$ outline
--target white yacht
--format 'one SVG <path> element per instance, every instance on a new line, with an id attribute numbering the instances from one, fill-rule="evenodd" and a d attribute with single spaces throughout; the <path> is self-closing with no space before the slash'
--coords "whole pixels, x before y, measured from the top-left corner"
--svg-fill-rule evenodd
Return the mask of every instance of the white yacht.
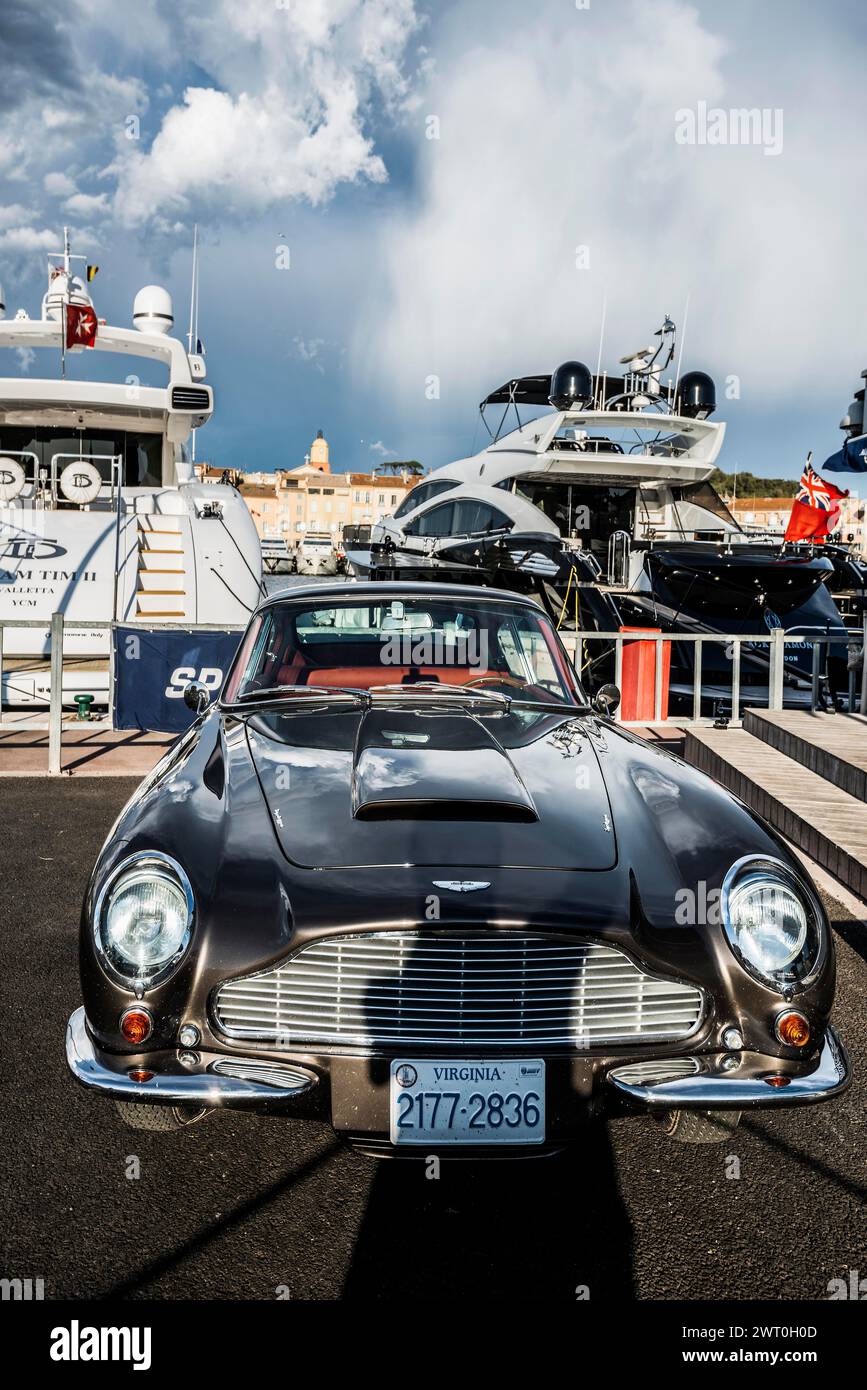
<path id="1" fill-rule="evenodd" d="M 307 530 L 297 548 L 296 555 L 297 573 L 312 576 L 333 575 L 337 573 L 338 565 L 338 556 L 332 535 L 328 532 L 319 532 Z"/>
<path id="2" fill-rule="evenodd" d="M 0 624 L 38 623 L 29 627 L 4 626 L 3 635 L 3 704 L 43 703 L 48 696 L 47 655 L 51 615 L 60 610 L 69 621 L 97 624 L 114 619 L 141 625 L 244 624 L 261 594 L 261 547 L 249 510 L 234 486 L 198 483 L 188 448 L 189 436 L 206 424 L 215 408 L 202 354 L 172 335 L 173 305 L 167 290 L 150 284 L 135 295 L 131 327 L 112 326 L 96 317 L 83 257 L 72 256 L 66 235 L 63 251 L 49 258 L 48 286 L 37 319 L 21 308 L 9 319 L 0 301 L 0 346 L 18 357 L 19 373 L 0 377 Z M 103 699 L 108 687 L 108 629 L 84 626 L 64 633 L 64 699 L 83 689 Z M 72 360 L 87 351 L 124 357 L 116 381 L 72 378 Z M 45 370 L 29 373 L 39 354 Z M 162 385 L 141 384 L 155 375 L 163 377 Z"/>
<path id="3" fill-rule="evenodd" d="M 704 371 L 675 372 L 663 379 L 675 355 L 675 326 L 667 316 L 652 345 L 622 358 L 613 377 L 572 360 L 550 374 L 512 379 L 483 399 L 480 412 L 492 438 L 483 451 L 434 470 L 410 492 L 395 512 L 375 526 L 369 552 L 355 551 L 346 556 L 355 574 L 434 573 L 536 591 L 566 625 L 605 632 L 633 624 L 668 631 L 753 633 L 782 626 L 793 634 L 834 636 L 832 683 L 841 684 L 847 633 L 827 587 L 836 565 L 818 550 L 757 541 L 741 527 L 709 482 L 724 440 L 725 424 L 711 419 L 716 407 L 714 382 Z M 730 662 L 714 648 L 706 661 L 711 678 L 730 682 Z M 805 659 L 788 649 L 787 670 L 794 688 L 803 686 Z M 767 656 L 758 649 L 743 679 L 766 680 Z M 690 656 L 686 645 L 671 656 L 681 668 Z M 493 407 L 501 413 L 492 432 L 486 415 Z M 516 428 L 502 432 L 513 414 Z"/>
<path id="4" fill-rule="evenodd" d="M 410 492 L 395 513 L 374 527 L 373 542 L 391 542 L 407 552 L 436 553 L 444 540 L 516 533 L 562 540 L 568 549 L 590 551 L 604 574 L 611 567 L 610 580 L 631 583 L 643 561 L 631 552 L 634 541 L 745 538 L 737 522 L 708 483 L 724 440 L 725 423 L 710 420 L 716 406 L 714 383 L 705 373 L 691 372 L 665 385 L 660 378 L 674 351 L 674 326 L 668 318 L 658 333 L 661 342 L 620 360 L 625 374 L 612 378 L 591 372 L 580 362 L 565 363 L 551 375 L 515 378 L 488 395 L 480 406 L 483 421 L 490 406 L 504 408 L 491 442 L 479 454 L 456 461 L 436 470 Z M 504 434 L 502 429 L 513 411 L 517 427 Z"/>

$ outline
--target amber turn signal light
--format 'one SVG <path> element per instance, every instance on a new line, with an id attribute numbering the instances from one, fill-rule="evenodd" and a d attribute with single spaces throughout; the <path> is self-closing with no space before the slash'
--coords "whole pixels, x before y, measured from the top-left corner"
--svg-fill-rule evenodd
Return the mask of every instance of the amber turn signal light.
<path id="1" fill-rule="evenodd" d="M 133 1007 L 125 1011 L 120 1018 L 120 1030 L 123 1037 L 129 1044 L 139 1044 L 143 1042 L 150 1036 L 153 1026 L 153 1021 L 151 1015 L 146 1009 Z"/>
<path id="2" fill-rule="evenodd" d="M 133 1069 L 128 1072 L 129 1079 L 137 1083 L 146 1083 L 153 1079 L 154 1073 L 141 1069 Z"/>
<path id="3" fill-rule="evenodd" d="M 809 1021 L 801 1014 L 795 1011 L 789 1011 L 780 1015 L 776 1021 L 775 1028 L 776 1036 L 780 1042 L 790 1047 L 801 1048 L 809 1043 L 811 1036 Z"/>

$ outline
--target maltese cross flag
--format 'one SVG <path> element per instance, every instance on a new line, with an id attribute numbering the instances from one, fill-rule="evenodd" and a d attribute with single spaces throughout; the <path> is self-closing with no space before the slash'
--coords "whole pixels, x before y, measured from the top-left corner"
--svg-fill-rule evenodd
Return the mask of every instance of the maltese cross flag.
<path id="1" fill-rule="evenodd" d="M 97 318 L 93 307 L 66 304 L 66 335 L 65 344 L 67 349 L 78 347 L 94 348 L 97 332 Z"/>

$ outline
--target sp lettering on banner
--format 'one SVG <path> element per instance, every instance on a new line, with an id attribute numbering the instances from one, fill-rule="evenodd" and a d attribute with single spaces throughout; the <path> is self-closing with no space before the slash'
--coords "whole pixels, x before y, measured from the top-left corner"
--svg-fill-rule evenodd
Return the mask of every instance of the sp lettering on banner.
<path id="1" fill-rule="evenodd" d="M 113 634 L 113 667 L 114 675 L 113 724 L 115 728 L 182 734 L 193 722 L 195 716 L 182 699 L 184 690 L 191 681 L 200 681 L 214 697 L 219 693 L 242 635 L 240 631 L 218 629 L 189 632 L 118 625 Z"/>
<path id="2" fill-rule="evenodd" d="M 204 667 L 198 670 L 194 667 L 188 667 L 180 666 L 173 671 L 165 691 L 165 699 L 181 699 L 185 688 L 191 681 L 197 681 L 205 686 L 209 692 L 216 692 L 221 688 L 225 675 L 225 671 L 218 667 Z"/>

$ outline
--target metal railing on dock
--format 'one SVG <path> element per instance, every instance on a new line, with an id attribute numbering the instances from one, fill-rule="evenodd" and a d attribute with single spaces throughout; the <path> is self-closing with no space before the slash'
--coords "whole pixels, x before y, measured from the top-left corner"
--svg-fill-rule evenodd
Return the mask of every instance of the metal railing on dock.
<path id="1" fill-rule="evenodd" d="M 703 660 L 706 646 L 722 644 L 731 663 L 728 723 L 740 724 L 745 688 L 742 684 L 743 647 L 749 648 L 748 657 L 768 661 L 767 701 L 748 700 L 752 707 L 780 710 L 784 707 L 787 647 L 812 646 L 810 709 L 822 707 L 822 647 L 840 643 L 840 638 L 826 635 L 789 635 L 781 628 L 765 634 L 704 634 L 620 632 L 560 632 L 561 638 L 580 675 L 586 670 L 592 658 L 584 656 L 585 644 L 606 643 L 614 650 L 614 683 L 622 688 L 625 646 L 636 643 L 652 644 L 655 649 L 653 703 L 652 715 L 627 720 L 620 711 L 619 722 L 640 726 L 664 723 L 670 719 L 679 727 L 712 722 L 714 716 L 701 716 L 704 695 Z M 134 626 L 147 630 L 178 631 L 178 624 L 162 622 L 124 623 L 66 619 L 62 613 L 54 613 L 49 628 L 50 689 L 48 711 L 48 774 L 62 774 L 62 735 L 64 634 L 70 630 L 112 630 Z M 670 715 L 664 697 L 665 643 L 693 643 L 691 711 Z M 850 663 L 848 689 L 848 709 L 867 713 L 867 661 L 863 660 L 867 641 L 867 617 L 865 613 L 861 639 L 860 672 Z M 0 620 L 0 718 L 3 713 L 4 636 L 7 629 L 46 629 L 45 620 Z M 113 643 L 109 640 L 106 655 L 109 665 L 108 709 L 111 714 L 113 691 Z M 213 631 L 213 624 L 184 624 L 184 632 Z M 231 625 L 220 630 L 243 632 L 243 627 Z M 801 674 L 802 689 L 806 690 L 807 679 Z"/>
<path id="2" fill-rule="evenodd" d="M 772 710 L 783 710 L 786 684 L 786 648 L 812 647 L 810 682 L 810 709 L 823 708 L 823 665 L 827 665 L 827 648 L 841 644 L 841 637 L 824 634 L 787 634 L 783 628 L 755 634 L 702 634 L 606 631 L 559 632 L 580 676 L 586 672 L 593 658 L 583 656 L 578 644 L 606 643 L 614 651 L 614 683 L 623 690 L 624 647 L 642 643 L 654 646 L 654 677 L 653 710 L 637 720 L 620 717 L 619 722 L 641 726 L 666 722 L 671 716 L 664 706 L 665 662 L 665 644 L 681 643 L 693 645 L 691 709 L 673 716 L 679 726 L 712 721 L 714 716 L 702 717 L 702 700 L 712 698 L 704 693 L 703 662 L 706 646 L 722 646 L 731 665 L 731 677 L 726 702 L 730 704 L 729 723 L 740 724 L 745 697 L 754 708 L 761 704 Z M 860 674 L 854 663 L 850 664 L 848 674 L 848 710 L 867 712 L 867 664 L 863 655 L 867 642 L 867 618 L 865 614 L 860 640 Z M 768 663 L 767 700 L 750 699 L 742 682 L 744 647 L 748 658 Z M 798 673 L 802 691 L 806 689 L 807 677 Z M 857 635 L 850 632 L 850 647 Z"/>
<path id="3" fill-rule="evenodd" d="M 111 715 L 114 686 L 113 645 L 109 635 L 117 628 L 139 627 L 145 631 L 178 631 L 178 624 L 152 621 L 138 623 L 92 620 L 69 620 L 58 611 L 52 615 L 49 628 L 49 652 L 47 656 L 35 656 L 31 659 L 36 661 L 48 659 L 50 666 L 50 686 L 48 702 L 48 775 L 60 775 L 62 771 L 63 690 L 64 636 L 67 631 L 105 631 L 109 636 L 107 649 L 104 654 L 109 673 L 108 714 Z M 0 619 L 0 722 L 3 715 L 4 634 L 7 630 L 24 629 L 47 631 L 45 620 Z M 183 632 L 213 632 L 214 624 L 183 624 Z M 220 625 L 220 631 L 245 631 L 244 627 L 235 625 Z M 43 708 L 34 700 L 34 708 Z"/>

